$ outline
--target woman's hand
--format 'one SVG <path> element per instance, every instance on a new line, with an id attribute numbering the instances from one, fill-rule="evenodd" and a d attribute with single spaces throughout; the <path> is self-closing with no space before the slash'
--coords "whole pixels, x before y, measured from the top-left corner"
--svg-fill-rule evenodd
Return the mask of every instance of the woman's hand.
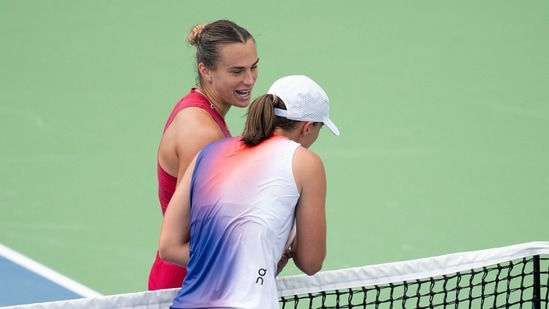
<path id="1" fill-rule="evenodd" d="M 277 275 L 282 271 L 287 264 L 290 258 L 291 260 L 292 256 L 292 252 L 290 248 L 289 248 L 285 250 L 280 260 L 277 265 Z"/>

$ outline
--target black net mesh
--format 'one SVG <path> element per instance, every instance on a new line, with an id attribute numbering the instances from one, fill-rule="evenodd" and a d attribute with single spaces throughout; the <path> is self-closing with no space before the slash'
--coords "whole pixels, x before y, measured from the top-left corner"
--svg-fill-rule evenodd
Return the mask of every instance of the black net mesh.
<path id="1" fill-rule="evenodd" d="M 280 297 L 280 308 L 476 308 L 548 308 L 549 298 L 549 257 L 532 256 L 467 271 L 439 276 L 371 286 L 359 286 L 342 290 L 322 291 L 318 293 Z"/>

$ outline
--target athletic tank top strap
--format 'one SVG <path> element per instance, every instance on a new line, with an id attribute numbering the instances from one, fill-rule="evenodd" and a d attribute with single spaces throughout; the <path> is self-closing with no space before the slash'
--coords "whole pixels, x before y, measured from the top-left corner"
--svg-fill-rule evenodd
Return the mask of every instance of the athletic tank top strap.
<path id="1" fill-rule="evenodd" d="M 209 113 L 222 131 L 225 137 L 230 137 L 231 134 L 224 119 L 217 111 L 203 94 L 197 91 L 196 88 L 191 88 L 190 92 L 185 96 L 176 104 L 171 113 L 165 125 L 164 132 L 169 126 L 177 114 L 183 109 L 189 107 L 197 107 L 202 109 Z"/>

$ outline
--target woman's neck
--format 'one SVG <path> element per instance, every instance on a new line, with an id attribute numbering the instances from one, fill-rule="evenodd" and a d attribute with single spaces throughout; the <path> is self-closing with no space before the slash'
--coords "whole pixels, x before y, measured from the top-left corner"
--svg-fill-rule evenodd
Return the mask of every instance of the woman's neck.
<path id="1" fill-rule="evenodd" d="M 228 111 L 230 106 L 226 105 L 227 104 L 218 103 L 215 99 L 215 95 L 214 95 L 210 93 L 212 92 L 207 89 L 203 89 L 203 88 L 199 86 L 194 89 L 206 98 L 210 104 L 211 108 L 216 110 L 222 117 L 225 117 Z"/>

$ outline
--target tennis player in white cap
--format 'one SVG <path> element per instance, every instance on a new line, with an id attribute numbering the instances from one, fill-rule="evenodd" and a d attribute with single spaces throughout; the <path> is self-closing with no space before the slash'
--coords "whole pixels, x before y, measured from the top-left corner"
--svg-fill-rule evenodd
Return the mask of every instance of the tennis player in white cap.
<path id="1" fill-rule="evenodd" d="M 204 147 L 191 163 L 169 205 L 162 224 L 159 246 L 161 258 L 187 267 L 187 275 L 170 308 L 279 308 L 275 277 L 280 269 L 281 257 L 286 253 L 300 270 L 311 276 L 320 270 L 326 254 L 326 219 L 325 215 L 326 177 L 323 163 L 319 156 L 308 149 L 317 139 L 323 124 L 338 136 L 339 130 L 329 117 L 329 100 L 323 89 L 311 79 L 302 75 L 293 75 L 276 80 L 267 93 L 254 100 L 249 107 L 245 127 L 242 135 L 217 141 Z M 295 221 L 295 237 L 290 233 Z"/>

